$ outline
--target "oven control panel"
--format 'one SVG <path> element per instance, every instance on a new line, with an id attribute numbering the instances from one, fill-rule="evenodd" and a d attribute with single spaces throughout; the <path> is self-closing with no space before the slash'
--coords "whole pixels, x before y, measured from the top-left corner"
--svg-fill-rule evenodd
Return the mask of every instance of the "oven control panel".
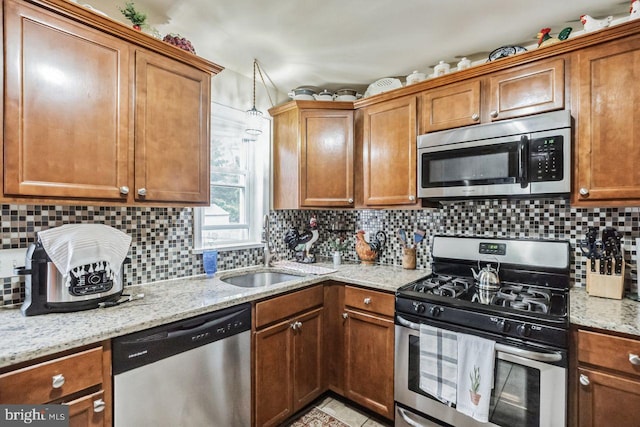
<path id="1" fill-rule="evenodd" d="M 506 244 L 502 243 L 486 242 L 479 242 L 479 254 L 502 255 L 506 255 Z"/>

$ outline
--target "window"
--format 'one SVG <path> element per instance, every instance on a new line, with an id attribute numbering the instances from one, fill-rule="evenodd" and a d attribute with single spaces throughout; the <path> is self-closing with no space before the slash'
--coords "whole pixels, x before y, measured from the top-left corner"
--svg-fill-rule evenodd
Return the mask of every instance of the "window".
<path id="1" fill-rule="evenodd" d="M 255 138 L 245 133 L 245 112 L 212 102 L 211 127 L 211 153 L 210 180 L 211 202 L 210 207 L 195 208 L 194 241 L 196 249 L 214 248 L 219 249 L 235 249 L 256 246 L 260 244 L 262 217 L 268 211 L 269 193 L 269 170 L 270 122 L 267 118 L 263 124 L 263 133 Z"/>

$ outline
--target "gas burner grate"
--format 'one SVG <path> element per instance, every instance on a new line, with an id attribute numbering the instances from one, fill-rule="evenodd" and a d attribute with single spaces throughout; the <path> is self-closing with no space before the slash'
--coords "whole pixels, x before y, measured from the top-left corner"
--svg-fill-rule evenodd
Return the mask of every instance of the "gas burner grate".
<path id="1" fill-rule="evenodd" d="M 497 292 L 493 299 L 493 304 L 499 306 L 508 307 L 519 310 L 545 314 L 549 314 L 551 296 L 548 291 L 540 289 L 536 289 L 522 285 L 505 285 Z"/>

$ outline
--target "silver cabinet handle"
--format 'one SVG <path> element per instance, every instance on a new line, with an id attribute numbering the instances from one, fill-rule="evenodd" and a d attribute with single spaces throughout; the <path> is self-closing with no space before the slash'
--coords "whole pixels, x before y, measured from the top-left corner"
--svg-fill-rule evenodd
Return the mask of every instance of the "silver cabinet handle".
<path id="1" fill-rule="evenodd" d="M 354 203 L 354 199 L 353 198 L 349 198 L 348 201 L 349 204 L 353 204 Z"/>
<path id="2" fill-rule="evenodd" d="M 365 305 L 370 305 L 372 301 L 370 297 L 368 297 L 364 298 L 364 301 L 363 301 Z"/>
<path id="3" fill-rule="evenodd" d="M 589 194 L 589 189 L 585 187 L 581 187 L 579 190 L 579 194 L 582 196 L 588 196 Z"/>
<path id="4" fill-rule="evenodd" d="M 295 331 L 297 328 L 297 322 L 292 323 L 290 324 L 290 328 Z"/>
<path id="5" fill-rule="evenodd" d="M 94 412 L 98 413 L 104 411 L 106 405 L 103 399 L 98 399 L 93 402 L 93 408 Z"/>
<path id="6" fill-rule="evenodd" d="M 297 328 L 297 329 L 301 329 L 302 327 L 302 322 L 297 321 L 296 323 L 295 321 L 295 324 Z"/>
<path id="7" fill-rule="evenodd" d="M 409 201 L 413 201 L 411 202 L 415 201 L 416 197 L 415 199 L 415 196 L 411 195 L 409 197 Z"/>
<path id="8" fill-rule="evenodd" d="M 146 188 L 141 188 L 139 189 L 138 190 L 138 195 L 141 196 L 146 196 L 147 191 Z"/>
<path id="9" fill-rule="evenodd" d="M 346 312 L 342 314 L 343 319 L 347 319 L 348 317 L 348 312 L 347 314 Z"/>
<path id="10" fill-rule="evenodd" d="M 125 186 L 121 186 L 119 189 L 121 194 L 124 195 L 126 195 L 130 192 L 129 187 Z"/>
<path id="11" fill-rule="evenodd" d="M 498 112 L 495 110 L 494 110 L 490 112 L 490 116 L 493 118 L 497 118 L 498 116 Z"/>
<path id="12" fill-rule="evenodd" d="M 640 365 L 640 357 L 636 354 L 629 354 L 629 362 L 634 365 Z"/>
<path id="13" fill-rule="evenodd" d="M 52 377 L 52 386 L 54 389 L 58 389 L 62 387 L 64 385 L 65 381 L 63 374 L 57 374 Z"/>
<path id="14" fill-rule="evenodd" d="M 588 386 L 590 383 L 590 381 L 588 377 L 584 374 L 580 374 L 579 380 L 581 385 L 586 386 Z"/>
<path id="15" fill-rule="evenodd" d="M 474 113 L 471 117 L 473 121 L 477 121 L 481 118 L 480 117 L 478 113 Z"/>

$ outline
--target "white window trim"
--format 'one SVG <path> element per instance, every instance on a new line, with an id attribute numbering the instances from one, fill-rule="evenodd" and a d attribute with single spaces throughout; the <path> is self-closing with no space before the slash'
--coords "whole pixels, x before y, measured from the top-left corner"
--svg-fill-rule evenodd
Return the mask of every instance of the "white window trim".
<path id="1" fill-rule="evenodd" d="M 265 245 L 261 242 L 262 220 L 263 216 L 269 212 L 270 198 L 271 191 L 270 186 L 270 171 L 272 128 L 272 120 L 267 115 L 264 119 L 263 133 L 256 142 L 247 142 L 247 144 L 254 144 L 253 159 L 253 169 L 247 176 L 252 182 L 247 184 L 247 201 L 251 201 L 247 210 L 246 217 L 249 228 L 249 236 L 247 240 L 239 242 L 222 242 L 206 248 L 203 247 L 201 228 L 203 217 L 203 208 L 194 208 L 193 216 L 194 222 L 193 226 L 194 242 L 193 253 L 200 253 L 207 249 L 214 249 L 220 251 L 236 250 L 258 248 Z M 212 102 L 212 113 L 217 105 L 231 110 L 235 108 Z"/>

